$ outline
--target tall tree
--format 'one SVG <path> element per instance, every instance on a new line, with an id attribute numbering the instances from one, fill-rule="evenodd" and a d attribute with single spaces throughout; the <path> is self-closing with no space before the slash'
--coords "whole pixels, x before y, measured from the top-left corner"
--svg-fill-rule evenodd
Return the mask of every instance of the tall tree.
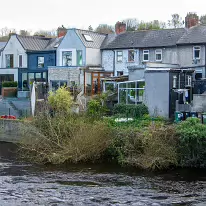
<path id="1" fill-rule="evenodd" d="M 107 34 L 114 33 L 114 30 L 112 26 L 105 24 L 100 24 L 95 30 L 95 32 Z"/>
<path id="2" fill-rule="evenodd" d="M 179 14 L 175 13 L 176 14 L 172 14 L 172 19 L 167 21 L 169 22 L 168 23 L 169 27 L 174 28 L 179 28 L 183 27 L 184 23 L 182 19 Z"/>
<path id="3" fill-rule="evenodd" d="M 40 30 L 36 32 L 33 34 L 35 35 L 48 37 L 56 37 L 57 36 L 56 31 L 57 30 Z"/>
<path id="4" fill-rule="evenodd" d="M 133 18 L 129 18 L 122 21 L 126 24 L 126 30 L 129 31 L 133 31 L 137 30 L 138 26 L 139 23 L 138 23 L 137 19 Z"/>
<path id="5" fill-rule="evenodd" d="M 138 25 L 138 30 L 150 30 L 155 29 L 157 30 L 166 28 L 166 24 L 163 22 L 161 22 L 157 20 L 154 20 L 150 22 L 143 22 L 145 21 L 140 22 L 139 27 Z"/>
<path id="6" fill-rule="evenodd" d="M 90 31 L 93 31 L 93 29 L 91 25 L 88 27 L 89 32 Z"/>
<path id="7" fill-rule="evenodd" d="M 23 36 L 30 36 L 30 32 L 26 30 L 20 30 L 19 34 Z"/>
<path id="8" fill-rule="evenodd" d="M 202 15 L 200 18 L 200 23 L 202 24 L 206 24 L 206 15 Z"/>

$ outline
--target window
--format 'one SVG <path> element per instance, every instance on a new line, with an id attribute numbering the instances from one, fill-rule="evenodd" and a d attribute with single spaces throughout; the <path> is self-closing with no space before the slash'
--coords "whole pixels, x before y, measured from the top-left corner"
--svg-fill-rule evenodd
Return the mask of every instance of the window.
<path id="1" fill-rule="evenodd" d="M 72 66 L 72 52 L 70 51 L 66 51 L 62 52 L 62 66 Z"/>
<path id="2" fill-rule="evenodd" d="M 93 40 L 91 36 L 87 34 L 83 34 L 84 37 L 86 41 L 91 42 L 93 42 Z"/>
<path id="3" fill-rule="evenodd" d="M 38 68 L 43 68 L 44 66 L 44 57 L 38 57 Z"/>
<path id="4" fill-rule="evenodd" d="M 28 82 L 27 73 L 22 73 L 22 89 L 24 90 L 28 90 Z"/>
<path id="5" fill-rule="evenodd" d="M 13 68 L 14 66 L 14 61 L 13 54 L 7 54 L 5 55 L 6 61 L 6 68 Z"/>
<path id="6" fill-rule="evenodd" d="M 177 86 L 177 76 L 174 75 L 173 78 L 173 88 L 176 88 Z"/>
<path id="7" fill-rule="evenodd" d="M 193 47 L 193 57 L 194 61 L 195 59 L 199 60 L 201 55 L 200 54 L 201 50 L 200 46 L 197 46 Z"/>
<path id="8" fill-rule="evenodd" d="M 20 58 L 18 60 L 19 68 L 22 68 L 23 64 L 23 56 L 21 55 L 17 56 Z"/>
<path id="9" fill-rule="evenodd" d="M 156 61 L 162 61 L 162 49 L 159 49 L 155 50 L 155 57 Z"/>
<path id="10" fill-rule="evenodd" d="M 117 62 L 122 62 L 123 60 L 123 52 L 121 51 L 117 51 Z"/>
<path id="11" fill-rule="evenodd" d="M 149 61 L 149 50 L 143 50 L 143 61 Z"/>
<path id="12" fill-rule="evenodd" d="M 128 53 L 128 62 L 134 62 L 134 57 L 135 51 L 133 50 L 129 50 Z"/>
<path id="13" fill-rule="evenodd" d="M 77 66 L 82 66 L 83 64 L 82 54 L 82 50 L 78 50 L 77 53 Z"/>
<path id="14" fill-rule="evenodd" d="M 123 71 L 117 71 L 117 76 L 122 76 L 123 75 Z"/>
<path id="15" fill-rule="evenodd" d="M 192 76 L 188 75 L 186 75 L 186 84 L 185 82 L 186 86 L 192 86 Z"/>

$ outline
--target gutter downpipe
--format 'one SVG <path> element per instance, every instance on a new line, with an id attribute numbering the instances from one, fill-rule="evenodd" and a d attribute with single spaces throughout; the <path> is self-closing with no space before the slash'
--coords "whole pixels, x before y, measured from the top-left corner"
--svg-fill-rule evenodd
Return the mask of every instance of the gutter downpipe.
<path id="1" fill-rule="evenodd" d="M 113 76 L 115 76 L 115 50 L 112 50 L 114 55 L 113 62 Z"/>
<path id="2" fill-rule="evenodd" d="M 204 45 L 205 47 L 205 71 L 204 78 L 206 78 L 206 44 Z"/>

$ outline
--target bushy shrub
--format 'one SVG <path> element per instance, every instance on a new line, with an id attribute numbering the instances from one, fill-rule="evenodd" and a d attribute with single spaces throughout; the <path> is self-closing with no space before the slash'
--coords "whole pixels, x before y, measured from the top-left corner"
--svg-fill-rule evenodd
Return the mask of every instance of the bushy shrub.
<path id="1" fill-rule="evenodd" d="M 70 92 L 67 87 L 61 87 L 55 92 L 49 92 L 48 102 L 51 107 L 56 111 L 70 112 L 71 108 L 73 104 L 73 99 L 70 93 Z"/>
<path id="2" fill-rule="evenodd" d="M 175 166 L 178 164 L 177 145 L 177 137 L 173 126 L 167 126 L 154 122 L 155 123 L 150 123 L 150 125 L 146 127 L 142 128 L 133 127 L 123 128 L 120 127 L 115 129 L 115 136 L 112 142 L 107 150 L 107 155 L 113 157 L 111 158 L 116 159 L 119 164 L 133 166 L 138 167 L 149 170 L 162 169 L 166 169 L 171 166 Z"/>
<path id="3" fill-rule="evenodd" d="M 177 126 L 177 133 L 179 137 L 180 145 L 179 143 L 179 148 L 180 162 L 181 166 L 194 167 L 205 167 L 206 165 L 206 125 L 201 124 L 200 120 L 197 118 L 188 118 L 187 120 L 181 123 Z"/>
<path id="4" fill-rule="evenodd" d="M 89 116 L 98 118 L 102 116 L 106 113 L 106 109 L 102 104 L 101 102 L 95 99 L 93 99 L 89 101 L 87 107 L 87 113 Z"/>
<path id="5" fill-rule="evenodd" d="M 111 141 L 112 136 L 112 131 L 105 123 L 100 121 L 96 122 L 91 122 L 84 116 L 79 116 L 74 114 L 56 113 L 54 117 L 50 117 L 50 115 L 42 113 L 38 113 L 40 114 L 34 118 L 30 124 L 28 124 L 23 128 L 21 128 L 22 134 L 22 138 L 20 143 L 22 148 L 21 152 L 22 157 L 27 159 L 33 162 L 40 163 L 48 163 L 59 164 L 67 162 L 77 163 L 80 162 L 93 162 L 100 159 L 100 158 L 104 153 Z"/>
<path id="6" fill-rule="evenodd" d="M 15 81 L 6 81 L 2 83 L 2 87 L 17 87 L 18 85 L 19 84 Z"/>
<path id="7" fill-rule="evenodd" d="M 114 106 L 113 113 L 117 115 L 121 115 L 127 117 L 131 117 L 138 118 L 142 117 L 147 114 L 149 113 L 148 110 L 147 106 L 143 104 L 133 105 L 119 104 L 117 104 Z"/>

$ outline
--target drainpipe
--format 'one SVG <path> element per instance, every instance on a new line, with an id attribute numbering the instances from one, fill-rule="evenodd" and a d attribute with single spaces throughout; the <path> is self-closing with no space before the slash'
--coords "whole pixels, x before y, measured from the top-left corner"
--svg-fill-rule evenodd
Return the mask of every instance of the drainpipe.
<path id="1" fill-rule="evenodd" d="M 206 43 L 205 46 L 205 74 L 204 78 L 206 78 Z"/>
<path id="2" fill-rule="evenodd" d="M 115 50 L 112 50 L 114 55 L 113 62 L 113 76 L 115 76 Z"/>

